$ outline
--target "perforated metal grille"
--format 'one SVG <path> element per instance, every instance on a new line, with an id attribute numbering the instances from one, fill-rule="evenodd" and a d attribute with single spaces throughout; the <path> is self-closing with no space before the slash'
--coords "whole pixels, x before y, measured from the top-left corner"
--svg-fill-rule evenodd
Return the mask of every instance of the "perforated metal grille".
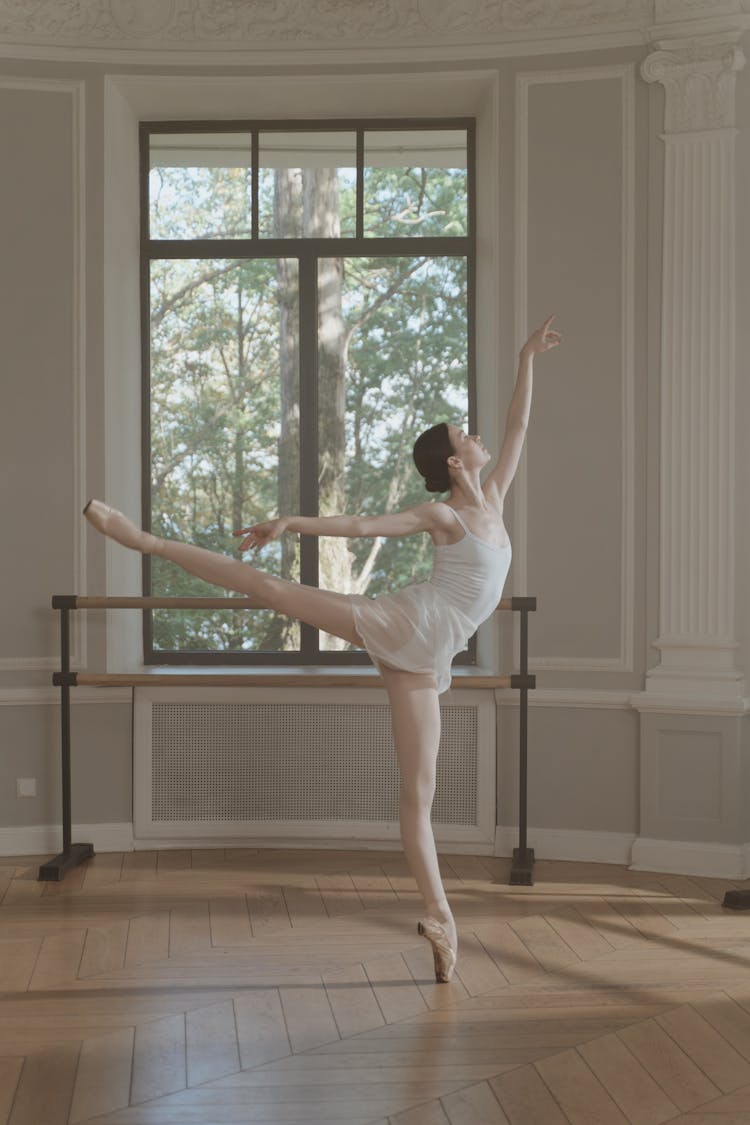
<path id="1" fill-rule="evenodd" d="M 154 822 L 176 821 L 333 820 L 397 821 L 398 817 L 398 771 L 392 739 L 390 712 L 387 705 L 195 703 L 152 703 L 152 817 Z M 478 719 L 475 706 L 447 706 L 442 709 L 442 733 L 437 771 L 437 788 L 432 821 L 449 825 L 477 824 L 477 775 Z"/>

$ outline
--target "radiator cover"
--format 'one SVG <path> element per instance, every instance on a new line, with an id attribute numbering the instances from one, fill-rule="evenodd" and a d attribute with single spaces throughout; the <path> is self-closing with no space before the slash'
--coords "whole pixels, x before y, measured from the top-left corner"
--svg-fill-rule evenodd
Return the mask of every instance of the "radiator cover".
<path id="1" fill-rule="evenodd" d="M 352 690 L 210 689 L 145 689 L 136 691 L 135 754 L 135 837 L 262 837 L 356 838 L 388 839 L 397 834 L 399 777 L 387 700 L 380 690 Z M 432 818 L 437 834 L 456 841 L 494 838 L 494 700 L 491 692 L 460 692 L 441 708 L 442 728 Z"/>

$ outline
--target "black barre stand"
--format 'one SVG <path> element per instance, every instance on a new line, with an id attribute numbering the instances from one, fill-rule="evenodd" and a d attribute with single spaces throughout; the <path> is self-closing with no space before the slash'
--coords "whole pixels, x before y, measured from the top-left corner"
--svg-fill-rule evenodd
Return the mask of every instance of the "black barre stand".
<path id="1" fill-rule="evenodd" d="M 61 672 L 53 674 L 53 683 L 61 688 L 62 799 L 62 813 L 63 845 L 61 853 L 39 867 L 39 881 L 62 881 L 67 872 L 95 855 L 92 843 L 72 843 L 70 701 L 70 685 L 75 682 L 75 676 L 70 673 L 70 649 L 69 616 L 71 608 L 75 608 L 76 598 L 68 594 L 52 597 L 52 607 L 60 610 Z"/>
<path id="2" fill-rule="evenodd" d="M 53 595 L 52 607 L 60 611 L 60 631 L 61 661 L 60 671 L 53 674 L 53 684 L 61 688 L 62 812 L 63 844 L 61 853 L 39 867 L 39 881 L 62 881 L 68 872 L 95 855 L 93 843 L 72 843 L 70 688 L 80 682 L 79 674 L 70 671 L 70 611 L 82 608 L 184 607 L 223 606 L 228 602 L 258 608 L 251 599 L 176 598 L 98 597 L 81 598 L 77 595 Z M 519 741 L 519 846 L 513 850 L 510 885 L 533 886 L 534 851 L 527 846 L 527 755 L 528 733 L 528 691 L 536 687 L 536 677 L 528 672 L 528 613 L 537 609 L 536 597 L 510 597 L 501 600 L 498 610 L 520 611 L 520 673 L 502 678 L 502 686 L 520 690 Z"/>
<path id="3" fill-rule="evenodd" d="M 520 689 L 519 722 L 519 845 L 513 849 L 509 885 L 533 886 L 534 850 L 527 845 L 527 786 L 528 772 L 527 767 L 528 745 L 528 690 L 536 688 L 536 677 L 528 672 L 528 613 L 537 609 L 536 597 L 513 597 L 509 600 L 511 609 L 520 612 L 520 673 L 511 677 L 511 687 Z"/>

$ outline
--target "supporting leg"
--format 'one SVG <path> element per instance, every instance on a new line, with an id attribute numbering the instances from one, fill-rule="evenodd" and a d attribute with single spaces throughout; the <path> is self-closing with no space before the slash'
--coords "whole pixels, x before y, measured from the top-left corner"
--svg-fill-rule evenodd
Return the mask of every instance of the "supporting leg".
<path id="1" fill-rule="evenodd" d="M 432 676 L 399 671 L 381 665 L 380 670 L 388 693 L 392 716 L 393 732 L 400 773 L 399 811 L 401 838 L 407 862 L 423 899 L 427 916 L 443 926 L 452 955 L 438 979 L 450 979 L 457 948 L 456 926 L 441 878 L 430 814 L 435 791 L 437 755 L 440 737 L 440 713 L 438 697 Z"/>

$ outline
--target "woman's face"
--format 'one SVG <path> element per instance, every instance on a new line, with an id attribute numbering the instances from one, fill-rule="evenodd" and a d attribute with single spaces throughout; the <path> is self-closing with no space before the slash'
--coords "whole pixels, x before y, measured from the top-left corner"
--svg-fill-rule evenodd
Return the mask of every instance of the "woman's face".
<path id="1" fill-rule="evenodd" d="M 490 459 L 490 455 L 479 435 L 469 435 L 460 426 L 449 424 L 448 429 L 450 440 L 456 456 L 460 459 L 465 469 L 481 469 Z"/>

